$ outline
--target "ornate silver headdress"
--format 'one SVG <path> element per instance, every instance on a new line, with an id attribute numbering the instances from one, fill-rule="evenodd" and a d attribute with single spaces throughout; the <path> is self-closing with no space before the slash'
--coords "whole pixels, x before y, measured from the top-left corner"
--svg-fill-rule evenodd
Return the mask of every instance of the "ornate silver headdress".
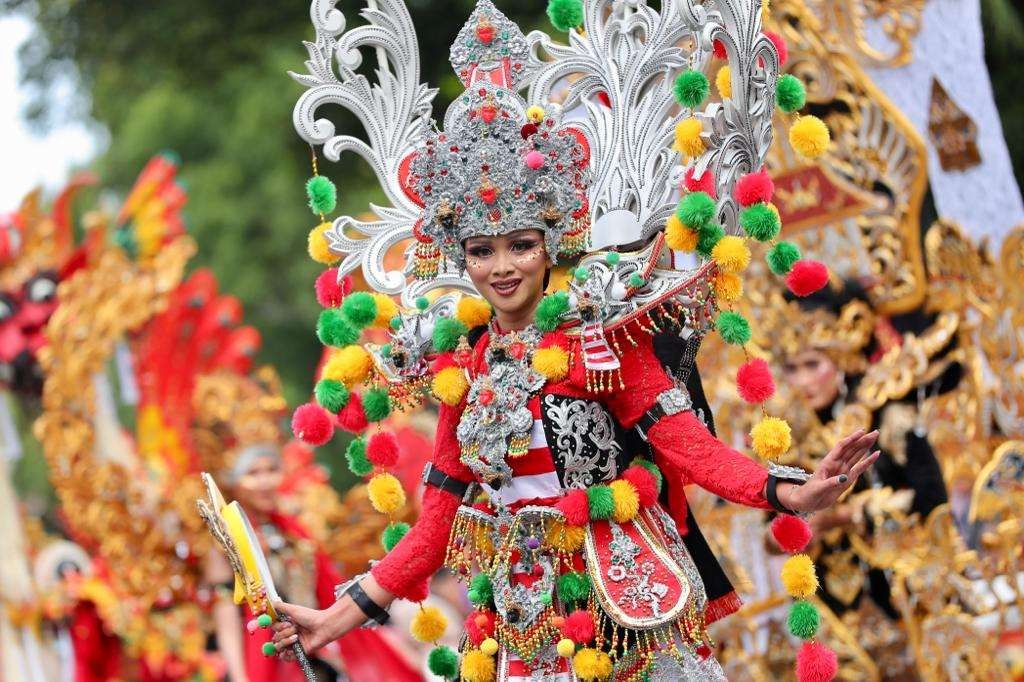
<path id="1" fill-rule="evenodd" d="M 759 169 L 770 143 L 779 57 L 773 43 L 760 32 L 759 0 L 663 0 L 660 13 L 641 0 L 585 0 L 583 32 L 569 31 L 569 45 L 557 43 L 540 30 L 523 35 L 487 0 L 481 0 L 452 48 L 451 62 L 468 90 L 450 106 L 443 125 L 448 134 L 430 131 L 430 105 L 436 91 L 419 82 L 418 48 L 412 22 L 402 0 L 368 0 L 362 15 L 370 24 L 349 30 L 334 0 L 314 0 L 310 8 L 317 40 L 308 43 L 308 73 L 291 75 L 308 89 L 294 106 L 294 124 L 301 137 L 335 161 L 347 150 L 361 155 L 374 169 L 391 205 L 371 207 L 379 219 L 367 222 L 343 215 L 326 233 L 330 249 L 341 257 L 340 275 L 360 267 L 369 285 L 382 293 L 401 294 L 406 304 L 434 286 L 474 291 L 461 266 L 459 241 L 469 234 L 494 233 L 512 224 L 544 226 L 556 237 L 579 236 L 572 248 L 583 246 L 581 229 L 591 225 L 591 249 L 631 243 L 654 236 L 673 212 L 684 159 L 671 147 L 677 123 L 692 116 L 700 122 L 703 152 L 691 160 L 690 175 L 713 174 L 717 196 L 716 221 L 729 233 L 738 233 L 738 208 L 731 189 L 740 176 Z M 686 70 L 706 71 L 716 40 L 726 49 L 731 67 L 731 97 L 696 112 L 680 106 L 671 93 L 676 76 Z M 314 118 L 318 107 L 336 103 L 352 111 L 366 129 L 367 142 L 350 135 L 337 135 L 331 121 Z M 386 271 L 383 257 L 393 247 L 408 240 L 405 272 Z M 376 48 L 376 85 L 357 72 L 364 47 Z M 544 120 L 534 132 L 519 91 L 528 88 L 527 102 L 543 108 Z M 545 165 L 535 169 L 527 165 L 526 156 L 536 149 Z M 560 122 L 560 111 L 586 114 L 569 125 Z M 440 246 L 446 254 L 435 273 L 430 260 Z M 450 179 L 433 183 L 447 160 Z M 564 93 L 561 109 L 551 102 Z M 434 160 L 426 159 L 426 149 L 434 148 Z M 493 208 L 505 200 L 499 217 Z"/>

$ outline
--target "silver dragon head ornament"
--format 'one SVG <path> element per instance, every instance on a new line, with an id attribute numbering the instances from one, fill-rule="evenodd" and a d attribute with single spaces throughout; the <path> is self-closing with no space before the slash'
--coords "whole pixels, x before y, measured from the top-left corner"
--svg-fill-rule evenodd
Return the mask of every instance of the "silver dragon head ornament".
<path id="1" fill-rule="evenodd" d="M 436 90 L 420 82 L 418 48 L 414 26 L 402 0 L 369 0 L 361 15 L 368 23 L 350 29 L 335 0 L 313 0 L 310 12 L 317 39 L 308 43 L 307 73 L 290 75 L 307 88 L 295 105 L 293 119 L 299 135 L 333 162 L 352 151 L 372 166 L 390 205 L 371 205 L 375 220 L 338 217 L 326 234 L 330 250 L 340 257 L 339 277 L 359 268 L 372 289 L 401 297 L 407 305 L 433 287 L 475 291 L 464 270 L 463 239 L 533 226 L 544 230 L 550 257 L 643 242 L 661 230 L 674 208 L 684 170 L 699 177 L 712 172 L 717 193 L 716 217 L 727 233 L 739 233 L 738 212 L 732 189 L 739 176 L 760 169 L 770 144 L 779 55 L 761 31 L 761 0 L 664 0 L 658 12 L 642 0 L 584 0 L 583 31 L 569 31 L 566 45 L 537 30 L 526 36 L 488 0 L 481 0 L 453 44 L 450 62 L 466 89 L 447 110 L 442 131 L 429 119 Z M 727 51 L 731 68 L 731 96 L 695 112 L 680 105 L 673 95 L 673 82 L 683 71 L 707 71 L 715 40 Z M 700 122 L 704 153 L 686 160 L 672 146 L 677 123 L 692 116 Z M 338 133 L 330 120 L 315 117 L 319 108 L 332 103 L 350 110 L 365 128 L 364 138 Z M 406 268 L 402 272 L 385 269 L 385 255 L 405 243 Z M 375 54 L 375 83 L 360 72 L 364 49 Z M 693 279 L 701 266 L 687 272 L 672 271 L 669 280 Z"/>

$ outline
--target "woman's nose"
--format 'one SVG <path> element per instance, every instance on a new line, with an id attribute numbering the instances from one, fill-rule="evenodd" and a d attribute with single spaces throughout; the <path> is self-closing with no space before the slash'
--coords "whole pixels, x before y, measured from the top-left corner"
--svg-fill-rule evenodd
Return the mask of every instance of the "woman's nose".
<path id="1" fill-rule="evenodd" d="M 515 269 L 512 257 L 510 252 L 506 250 L 501 250 L 496 253 L 496 256 L 493 271 L 495 275 L 502 275 L 512 273 Z"/>

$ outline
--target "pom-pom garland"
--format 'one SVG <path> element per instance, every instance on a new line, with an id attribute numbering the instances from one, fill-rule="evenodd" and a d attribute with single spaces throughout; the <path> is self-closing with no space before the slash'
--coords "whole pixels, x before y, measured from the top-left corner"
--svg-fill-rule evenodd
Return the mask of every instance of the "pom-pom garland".
<path id="1" fill-rule="evenodd" d="M 814 641 L 808 641 L 803 644 L 797 653 L 796 670 L 798 682 L 828 682 L 834 679 L 838 672 L 838 661 L 836 653 L 821 643 Z"/>
<path id="2" fill-rule="evenodd" d="M 398 479 L 390 473 L 379 473 L 370 479 L 367 488 L 369 498 L 374 509 L 383 514 L 390 514 L 399 510 L 405 503 L 405 493 Z"/>
<path id="3" fill-rule="evenodd" d="M 731 68 L 727 65 L 723 65 L 718 71 L 715 78 L 716 86 L 722 99 L 726 99 L 731 98 L 732 91 L 731 84 Z"/>
<path id="4" fill-rule="evenodd" d="M 377 308 L 375 299 L 370 293 L 359 291 L 346 296 L 342 303 L 341 308 L 347 318 L 355 325 L 362 329 L 373 323 L 377 316 Z"/>
<path id="5" fill-rule="evenodd" d="M 398 441 L 394 434 L 382 431 L 373 435 L 369 440 L 366 447 L 366 457 L 373 465 L 383 468 L 389 468 L 395 465 L 399 459 L 400 450 Z"/>
<path id="6" fill-rule="evenodd" d="M 820 616 L 818 611 L 812 603 L 804 600 L 798 600 L 791 606 L 787 620 L 788 629 L 793 636 L 803 640 L 810 640 L 816 633 L 820 624 Z"/>
<path id="7" fill-rule="evenodd" d="M 305 187 L 308 199 L 308 203 L 310 208 L 314 214 L 327 214 L 333 212 L 336 206 L 337 198 L 337 189 L 333 182 L 327 177 L 317 175 L 308 179 Z"/>
<path id="8" fill-rule="evenodd" d="M 692 69 L 678 74 L 673 86 L 673 93 L 677 101 L 681 106 L 691 109 L 698 107 L 707 97 L 709 93 L 709 82 L 704 73 Z"/>
<path id="9" fill-rule="evenodd" d="M 328 222 L 323 222 L 312 229 L 309 234 L 307 248 L 311 259 L 319 263 L 327 265 L 332 265 L 338 262 L 342 258 L 330 249 L 325 233 L 332 225 Z"/>
<path id="10" fill-rule="evenodd" d="M 334 429 L 333 420 L 330 414 L 322 407 L 313 403 L 307 403 L 297 408 L 293 414 L 291 423 L 293 434 L 304 443 L 313 446 L 320 446 L 329 441 L 333 435 Z"/>
<path id="11" fill-rule="evenodd" d="M 737 371 L 737 389 L 740 396 L 744 401 L 754 404 L 765 402 L 775 394 L 775 385 L 770 368 L 765 360 L 757 358 L 746 361 Z"/>
<path id="12" fill-rule="evenodd" d="M 697 119 L 692 117 L 683 120 L 676 125 L 675 132 L 675 149 L 686 156 L 693 157 L 699 156 L 705 151 L 706 147 L 701 136 L 702 130 L 702 123 Z"/>
<path id="13" fill-rule="evenodd" d="M 789 557 L 783 566 L 781 573 L 783 585 L 790 596 L 800 599 L 806 599 L 815 593 L 819 585 L 814 566 L 810 558 L 805 554 L 799 554 Z"/>
<path id="14" fill-rule="evenodd" d="M 799 117 L 794 121 L 789 130 L 789 141 L 794 150 L 802 156 L 812 159 L 818 158 L 827 151 L 830 144 L 830 133 L 825 123 L 815 116 L 808 115 Z"/>
<path id="15" fill-rule="evenodd" d="M 583 648 L 576 652 L 573 658 L 573 669 L 581 682 L 595 682 L 605 680 L 611 677 L 613 670 L 613 665 L 608 653 L 592 648 Z"/>
<path id="16" fill-rule="evenodd" d="M 791 446 L 791 429 L 787 422 L 777 417 L 764 417 L 751 429 L 752 446 L 756 453 L 764 459 L 774 461 L 787 452 Z"/>
<path id="17" fill-rule="evenodd" d="M 790 242 L 783 241 L 774 245 L 767 254 L 766 259 L 769 267 L 774 274 L 781 276 L 785 275 L 790 272 L 794 264 L 800 259 L 801 255 L 798 247 Z"/>
<path id="18" fill-rule="evenodd" d="M 368 427 L 368 422 L 363 407 L 362 400 L 359 394 L 354 392 L 350 394 L 348 402 L 342 410 L 337 414 L 337 422 L 339 427 L 348 432 L 353 433 L 361 433 Z"/>
<path id="19" fill-rule="evenodd" d="M 817 261 L 804 259 L 794 263 L 785 280 L 788 289 L 795 295 L 799 297 L 808 296 L 820 290 L 829 282 L 829 272 L 825 265 Z"/>
<path id="20" fill-rule="evenodd" d="M 331 413 L 336 413 L 343 409 L 348 402 L 349 398 L 349 391 L 340 381 L 328 379 L 321 379 L 315 386 L 314 392 L 317 403 L 326 410 Z"/>
<path id="21" fill-rule="evenodd" d="M 554 383 L 560 382 L 568 375 L 569 365 L 569 355 L 563 348 L 556 346 L 538 349 L 533 353 L 532 365 L 535 370 L 544 376 L 549 382 Z"/>
<path id="22" fill-rule="evenodd" d="M 588 504 L 591 519 L 607 519 L 611 517 L 615 511 L 615 507 L 614 496 L 610 487 L 602 484 L 598 484 L 587 489 Z"/>
<path id="23" fill-rule="evenodd" d="M 459 672 L 459 662 L 457 653 L 449 647 L 441 645 L 432 649 L 428 655 L 428 668 L 433 675 L 445 678 L 455 678 Z"/>
<path id="24" fill-rule="evenodd" d="M 698 240 L 696 248 L 696 252 L 705 258 L 710 258 L 713 250 L 715 246 L 725 235 L 723 228 L 716 223 L 709 223 L 698 231 Z"/>
<path id="25" fill-rule="evenodd" d="M 750 264 L 751 254 L 743 239 L 737 236 L 729 235 L 721 238 L 712 249 L 711 255 L 721 271 L 732 274 L 737 274 L 745 269 Z"/>
<path id="26" fill-rule="evenodd" d="M 776 87 L 776 102 L 780 109 L 787 113 L 792 113 L 802 108 L 806 102 L 806 91 L 802 82 L 796 77 L 790 74 L 785 74 L 779 78 Z"/>
<path id="27" fill-rule="evenodd" d="M 360 336 L 360 330 L 352 325 L 344 313 L 336 308 L 324 308 L 318 318 L 316 332 L 321 344 L 339 348 L 356 343 Z"/>
<path id="28" fill-rule="evenodd" d="M 642 507 L 651 507 L 657 503 L 659 488 L 658 480 L 652 472 L 644 467 L 634 464 L 626 469 L 620 476 L 621 480 L 626 481 L 634 488 L 638 496 L 639 504 Z"/>
<path id="29" fill-rule="evenodd" d="M 349 388 L 363 381 L 368 375 L 372 367 L 372 359 L 367 351 L 359 345 L 349 345 L 334 352 L 325 364 L 322 373 L 322 378 L 337 380 L 345 384 Z"/>
<path id="30" fill-rule="evenodd" d="M 788 514 L 780 514 L 773 519 L 771 526 L 772 535 L 780 547 L 786 552 L 792 554 L 804 551 L 812 538 L 813 533 L 808 523 L 802 518 Z"/>
<path id="31" fill-rule="evenodd" d="M 499 650 L 499 643 L 493 638 L 488 637 L 480 644 L 480 651 L 490 656 L 494 656 Z"/>
<path id="32" fill-rule="evenodd" d="M 583 4 L 581 0 L 549 0 L 547 8 L 547 14 L 551 23 L 558 31 L 567 32 L 583 24 L 584 16 Z"/>
<path id="33" fill-rule="evenodd" d="M 556 651 L 558 655 L 564 658 L 569 658 L 573 656 L 576 650 L 576 645 L 571 639 L 563 638 L 556 643 Z"/>
<path id="34" fill-rule="evenodd" d="M 443 403 L 450 406 L 456 406 L 462 402 L 468 390 L 469 385 L 464 373 L 459 367 L 450 366 L 438 371 L 432 380 L 431 389 L 434 395 Z"/>
<path id="35" fill-rule="evenodd" d="M 568 603 L 580 602 L 584 601 L 589 597 L 591 589 L 590 579 L 586 573 L 577 571 L 570 571 L 559 576 L 556 581 L 556 587 L 559 597 L 563 602 Z"/>
<path id="36" fill-rule="evenodd" d="M 363 397 L 363 405 L 364 413 L 369 422 L 377 422 L 381 421 L 389 416 L 391 412 L 390 398 L 386 389 L 382 388 L 373 388 L 366 391 Z"/>
<path id="37" fill-rule="evenodd" d="M 382 545 L 388 553 L 403 539 L 410 529 L 410 524 L 403 522 L 396 522 L 388 525 L 382 533 L 381 540 Z"/>
<path id="38" fill-rule="evenodd" d="M 640 505 L 638 493 L 631 483 L 621 479 L 610 482 L 609 487 L 612 492 L 614 507 L 612 515 L 612 519 L 619 523 L 624 523 L 635 518 L 639 511 Z"/>
<path id="39" fill-rule="evenodd" d="M 678 204 L 675 214 L 684 225 L 695 230 L 699 230 L 709 224 L 715 216 L 716 210 L 715 200 L 705 192 L 692 192 L 684 197 Z"/>
<path id="40" fill-rule="evenodd" d="M 695 231 L 685 226 L 677 215 L 671 214 L 666 222 L 665 237 L 665 242 L 669 248 L 678 251 L 689 252 L 695 250 L 698 242 L 698 233 Z"/>
<path id="41" fill-rule="evenodd" d="M 469 296 L 463 296 L 457 304 L 455 317 L 470 329 L 488 324 L 492 316 L 493 312 L 489 303 L 485 299 Z"/>
<path id="42" fill-rule="evenodd" d="M 633 459 L 632 465 L 642 467 L 653 475 L 657 484 L 657 492 L 660 494 L 661 487 L 663 482 L 663 476 L 660 470 L 655 463 L 647 459 L 642 458 Z"/>
<path id="43" fill-rule="evenodd" d="M 410 632 L 416 640 L 425 643 L 435 642 L 443 636 L 447 626 L 447 619 L 437 606 L 422 606 L 414 616 L 410 624 Z"/>
<path id="44" fill-rule="evenodd" d="M 721 336 L 726 343 L 737 345 L 743 345 L 750 341 L 751 335 L 751 330 L 748 322 L 741 314 L 731 311 L 722 311 L 716 319 L 716 330 Z"/>
<path id="45" fill-rule="evenodd" d="M 698 179 L 695 175 L 695 169 L 692 165 L 684 171 L 683 188 L 690 192 L 704 192 L 713 199 L 717 198 L 717 190 L 713 173 L 710 169 L 705 169 Z"/>
<path id="46" fill-rule="evenodd" d="M 545 538 L 546 542 L 553 548 L 560 551 L 570 553 L 578 551 L 582 546 L 586 533 L 585 526 L 581 525 L 570 525 L 561 521 L 557 520 L 550 523 Z"/>
<path id="47" fill-rule="evenodd" d="M 779 65 L 782 66 L 788 61 L 788 47 L 785 40 L 779 35 L 771 31 L 766 31 L 762 32 L 773 44 L 777 52 L 779 60 Z"/>
<path id="48" fill-rule="evenodd" d="M 561 317 L 569 308 L 569 302 L 568 295 L 563 290 L 555 293 L 545 296 L 537 307 L 535 323 L 539 330 L 546 332 L 554 331 L 561 324 Z"/>
<path id="49" fill-rule="evenodd" d="M 774 191 L 774 184 L 768 173 L 763 170 L 758 172 L 748 173 L 737 181 L 734 193 L 736 200 L 744 207 L 760 202 L 767 203 L 771 201 Z"/>
<path id="50" fill-rule="evenodd" d="M 714 39 L 712 46 L 713 52 L 713 56 L 717 59 L 724 60 L 728 59 L 728 54 L 725 46 L 723 42 L 718 39 Z"/>
<path id="51" fill-rule="evenodd" d="M 468 589 L 468 597 L 471 603 L 477 606 L 489 606 L 493 601 L 493 587 L 489 577 L 486 573 L 477 573 L 471 580 Z"/>
<path id="52" fill-rule="evenodd" d="M 781 224 L 778 215 L 766 203 L 756 203 L 743 210 L 740 214 L 739 219 L 740 225 L 749 237 L 762 242 L 769 241 L 777 236 L 781 228 Z"/>
<path id="53" fill-rule="evenodd" d="M 590 516 L 589 499 L 586 491 L 581 489 L 569 490 L 554 506 L 563 513 L 566 523 L 575 526 L 584 526 L 589 522 Z"/>
<path id="54" fill-rule="evenodd" d="M 315 281 L 314 288 L 318 303 L 324 308 L 336 307 L 340 304 L 343 298 L 351 289 L 351 277 L 346 276 L 339 281 L 338 276 L 339 272 L 337 268 L 328 268 L 321 273 Z"/>
<path id="55" fill-rule="evenodd" d="M 347 464 L 350 471 L 355 475 L 359 477 L 363 477 L 368 475 L 373 472 L 373 466 L 366 457 L 366 442 L 364 438 L 360 437 L 356 437 L 351 441 L 346 449 L 345 455 Z"/>
<path id="56" fill-rule="evenodd" d="M 462 678 L 465 682 L 491 682 L 495 679 L 496 671 L 496 665 L 494 657 L 486 654 L 478 649 L 472 649 L 465 652 L 462 661 L 460 671 Z"/>
<path id="57" fill-rule="evenodd" d="M 739 275 L 723 272 L 719 272 L 715 275 L 712 283 L 716 297 L 720 302 L 731 303 L 740 299 L 743 292 L 743 286 L 742 281 Z"/>
<path id="58" fill-rule="evenodd" d="M 578 610 L 565 617 L 564 621 L 559 629 L 564 637 L 570 639 L 577 644 L 585 644 L 593 640 L 596 635 L 596 626 L 592 615 L 587 610 Z"/>
<path id="59" fill-rule="evenodd" d="M 464 627 L 468 638 L 474 646 L 480 646 L 484 639 L 494 635 L 496 623 L 496 616 L 493 610 L 480 610 L 469 614 L 464 623 Z"/>
<path id="60" fill-rule="evenodd" d="M 389 329 L 391 321 L 399 312 L 398 306 L 391 297 L 381 293 L 375 292 L 371 294 L 376 307 L 377 313 L 372 323 L 372 326 L 379 329 Z"/>
<path id="61" fill-rule="evenodd" d="M 436 323 L 433 331 L 432 338 L 434 349 L 438 352 L 446 352 L 454 350 L 458 345 L 460 337 L 466 336 L 468 333 L 467 325 L 455 318 L 440 318 Z"/>

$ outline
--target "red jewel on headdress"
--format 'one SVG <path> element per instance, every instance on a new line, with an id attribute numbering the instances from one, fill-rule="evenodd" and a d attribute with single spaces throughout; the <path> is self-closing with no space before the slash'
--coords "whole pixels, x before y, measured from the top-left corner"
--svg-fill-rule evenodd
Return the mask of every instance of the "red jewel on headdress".
<path id="1" fill-rule="evenodd" d="M 493 401 L 494 395 L 491 389 L 483 388 L 479 393 L 478 398 L 478 402 L 482 405 L 487 406 Z"/>
<path id="2" fill-rule="evenodd" d="M 495 223 L 500 222 L 502 215 L 501 210 L 495 209 L 488 214 L 488 218 L 491 222 Z"/>
<path id="3" fill-rule="evenodd" d="M 492 25 L 484 19 L 476 27 L 476 34 L 478 38 L 483 44 L 490 44 L 494 37 L 494 29 Z"/>
<path id="4" fill-rule="evenodd" d="M 526 123 L 521 129 L 521 136 L 525 139 L 534 134 L 539 130 L 536 124 L 530 123 Z"/>
<path id="5" fill-rule="evenodd" d="M 498 192 L 496 187 L 488 182 L 488 183 L 482 186 L 479 191 L 479 196 L 482 201 L 489 205 L 493 204 L 497 197 Z"/>
<path id="6" fill-rule="evenodd" d="M 488 103 L 481 106 L 479 111 L 481 118 L 489 125 L 494 119 L 497 113 L 497 108 L 493 105 Z"/>
<path id="7" fill-rule="evenodd" d="M 526 351 L 526 347 L 524 343 L 519 341 L 515 341 L 509 345 L 509 353 L 513 358 L 518 359 L 522 359 L 525 355 Z"/>

